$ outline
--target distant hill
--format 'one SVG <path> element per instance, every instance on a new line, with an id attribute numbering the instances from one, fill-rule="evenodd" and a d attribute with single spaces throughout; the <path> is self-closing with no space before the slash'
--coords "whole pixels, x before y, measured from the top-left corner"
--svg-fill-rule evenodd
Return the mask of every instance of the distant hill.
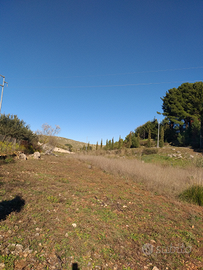
<path id="1" fill-rule="evenodd" d="M 69 145 L 72 145 L 72 151 L 76 151 L 80 149 L 85 145 L 86 147 L 86 143 L 77 141 L 70 139 L 69 139 L 62 137 L 54 136 L 54 137 L 56 140 L 56 146 L 60 148 L 62 148 L 68 150 L 69 150 Z M 93 146 L 92 143 L 91 146 Z M 42 134 L 41 136 L 43 136 Z"/>

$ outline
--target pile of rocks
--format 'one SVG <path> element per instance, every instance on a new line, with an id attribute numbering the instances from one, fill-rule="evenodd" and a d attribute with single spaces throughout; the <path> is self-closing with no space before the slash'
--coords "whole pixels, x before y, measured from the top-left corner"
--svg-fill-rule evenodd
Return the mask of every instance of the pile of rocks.
<path id="1" fill-rule="evenodd" d="M 183 158 L 181 153 L 176 153 L 178 154 L 168 154 L 168 157 L 173 158 L 174 157 L 179 159 Z"/>
<path id="2" fill-rule="evenodd" d="M 39 159 L 40 159 L 41 155 L 39 152 L 34 152 L 34 154 L 28 155 L 28 156 L 23 153 L 23 152 L 20 152 L 16 153 L 16 158 L 19 159 L 26 160 L 30 158 Z"/>

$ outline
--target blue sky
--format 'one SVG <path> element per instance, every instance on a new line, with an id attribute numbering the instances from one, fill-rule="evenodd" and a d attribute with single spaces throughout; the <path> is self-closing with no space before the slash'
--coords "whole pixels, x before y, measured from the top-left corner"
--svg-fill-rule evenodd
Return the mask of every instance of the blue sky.
<path id="1" fill-rule="evenodd" d="M 75 0 L 17 0 L 0 0 L 0 74 L 4 75 L 9 86 L 4 88 L 4 93 L 2 107 L 2 113 L 16 115 L 27 123 L 33 131 L 39 130 L 44 122 L 52 126 L 59 125 L 61 129 L 60 136 L 80 141 L 94 143 L 111 139 L 118 140 L 120 134 L 123 138 L 137 127 L 156 117 L 161 119 L 156 112 L 162 110 L 162 102 L 160 98 L 164 96 L 169 89 L 180 86 L 183 82 L 203 81 L 203 0 L 147 0 L 143 1 L 133 0 L 124 1 L 116 0 L 81 1 Z"/>

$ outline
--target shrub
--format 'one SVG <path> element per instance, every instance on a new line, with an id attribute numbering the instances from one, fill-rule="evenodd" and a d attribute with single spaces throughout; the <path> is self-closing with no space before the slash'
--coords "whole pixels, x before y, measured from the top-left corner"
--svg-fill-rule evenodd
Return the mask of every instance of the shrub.
<path id="1" fill-rule="evenodd" d="M 13 115 L 7 114 L 9 115 L 2 114 L 0 117 L 0 133 L 3 137 L 2 141 L 4 142 L 7 138 L 14 138 L 18 140 L 25 140 L 29 142 L 30 144 L 33 140 L 37 140 L 37 136 L 31 131 L 28 125 L 22 120 L 18 119 L 17 115 Z"/>
<path id="2" fill-rule="evenodd" d="M 145 148 L 142 152 L 143 155 L 147 155 L 156 154 L 158 153 L 158 149 L 156 148 Z"/>
<path id="3" fill-rule="evenodd" d="M 74 147 L 70 144 L 66 144 L 64 145 L 68 147 L 70 152 L 72 152 L 72 148 Z"/>
<path id="4" fill-rule="evenodd" d="M 203 186 L 199 185 L 194 185 L 190 187 L 184 191 L 179 195 L 179 198 L 184 201 L 188 201 L 187 202 L 196 204 L 200 206 L 203 206 Z"/>
<path id="5" fill-rule="evenodd" d="M 39 150 L 39 146 L 37 144 L 38 139 L 36 134 L 35 134 L 31 131 L 29 127 L 24 121 L 19 119 L 17 115 L 13 115 L 7 114 L 9 115 L 2 114 L 0 117 L 0 129 L 1 139 L 0 148 L 0 152 L 8 154 L 12 154 L 14 151 L 18 150 L 22 150 L 27 152 L 28 153 L 32 153 L 36 150 Z M 18 140 L 19 144 L 15 143 Z"/>
<path id="6" fill-rule="evenodd" d="M 0 140 L 0 154 L 4 154 L 8 155 L 13 153 L 14 152 L 19 150 L 20 148 L 19 144 L 15 143 L 14 145 L 14 143 L 10 143 L 5 141 L 6 142 L 1 142 Z"/>
<path id="7" fill-rule="evenodd" d="M 140 146 L 139 140 L 137 136 L 136 138 L 135 135 L 132 139 L 132 147 L 135 148 L 139 148 Z"/>

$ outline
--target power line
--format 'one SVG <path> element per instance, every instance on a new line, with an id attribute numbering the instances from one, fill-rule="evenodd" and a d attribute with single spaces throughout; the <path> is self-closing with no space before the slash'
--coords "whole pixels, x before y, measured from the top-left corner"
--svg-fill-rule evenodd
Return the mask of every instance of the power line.
<path id="1" fill-rule="evenodd" d="M 184 70 L 199 69 L 203 69 L 203 66 L 198 66 L 200 67 L 190 67 L 182 68 L 164 69 L 157 70 L 139 71 L 130 72 L 118 73 L 110 73 L 106 74 L 90 75 L 79 75 L 67 76 L 43 77 L 39 76 L 33 77 L 28 77 L 25 79 L 40 78 L 49 79 L 49 78 L 53 79 L 57 79 L 74 78 L 79 78 L 96 77 L 114 76 L 138 74 L 151 73 L 165 72 L 170 71 L 179 71 Z M 15 78 L 11 78 L 9 79 L 13 79 Z"/>
<path id="2" fill-rule="evenodd" d="M 58 89 L 62 89 L 79 88 L 102 88 L 115 87 L 119 87 L 136 86 L 154 85 L 163 84 L 180 83 L 186 83 L 186 81 L 172 81 L 168 82 L 155 82 L 143 83 L 127 84 L 105 85 L 98 85 L 80 86 L 54 86 L 30 87 L 23 87 L 24 88 L 29 88 L 33 89 L 40 88 Z M 188 83 L 192 83 L 196 82 L 203 81 L 203 80 L 193 80 L 191 81 L 187 81 Z M 21 87 L 22 89 L 22 85 Z"/>

